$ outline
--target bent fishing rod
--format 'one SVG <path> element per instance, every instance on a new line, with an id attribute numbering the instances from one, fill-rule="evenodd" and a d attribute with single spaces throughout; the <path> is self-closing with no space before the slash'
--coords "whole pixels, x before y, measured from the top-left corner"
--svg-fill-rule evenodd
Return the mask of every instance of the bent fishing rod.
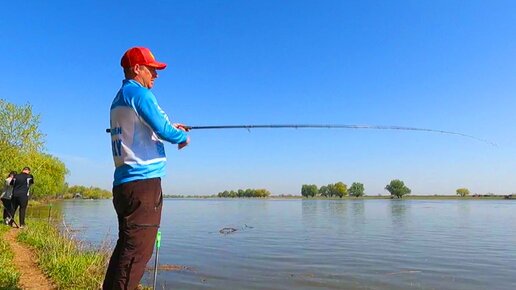
<path id="1" fill-rule="evenodd" d="M 249 131 L 252 129 L 283 129 L 287 128 L 300 129 L 311 129 L 309 128 L 318 129 L 362 129 L 385 130 L 419 131 L 437 133 L 460 136 L 476 140 L 496 147 L 496 144 L 490 141 L 466 134 L 458 132 L 449 131 L 434 129 L 412 127 L 398 126 L 374 125 L 350 125 L 328 124 L 275 124 L 273 125 L 221 125 L 199 126 L 189 126 L 185 125 L 180 126 L 187 131 L 194 130 L 232 129 L 246 129 Z M 106 129 L 107 134 L 111 132 L 111 129 Z"/>

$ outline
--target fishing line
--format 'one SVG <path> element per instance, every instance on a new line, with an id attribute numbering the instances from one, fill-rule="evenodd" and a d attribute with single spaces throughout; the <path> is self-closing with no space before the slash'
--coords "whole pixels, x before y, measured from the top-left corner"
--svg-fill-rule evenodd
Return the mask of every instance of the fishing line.
<path id="1" fill-rule="evenodd" d="M 220 129 L 246 129 L 250 132 L 250 129 L 257 129 L 270 128 L 274 129 L 281 128 L 292 128 L 296 129 L 315 128 L 340 129 L 362 129 L 385 130 L 393 130 L 416 131 L 432 132 L 437 133 L 461 136 L 469 138 L 495 146 L 496 144 L 487 140 L 463 133 L 441 130 L 422 128 L 398 126 L 372 125 L 334 125 L 328 124 L 324 125 L 318 124 L 292 124 L 288 125 L 232 125 L 210 126 L 185 126 L 185 129 L 190 130 Z"/>

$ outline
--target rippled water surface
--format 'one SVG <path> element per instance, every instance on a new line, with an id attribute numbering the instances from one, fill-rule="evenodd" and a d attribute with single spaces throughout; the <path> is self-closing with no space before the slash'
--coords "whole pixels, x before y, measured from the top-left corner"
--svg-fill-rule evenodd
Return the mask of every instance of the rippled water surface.
<path id="1" fill-rule="evenodd" d="M 162 225 L 162 243 L 159 257 L 162 264 L 172 264 L 188 267 L 181 271 L 160 271 L 158 278 L 159 289 L 408 289 L 516 289 L 516 202 L 501 200 L 427 200 L 257 200 L 235 199 L 167 199 L 163 208 Z M 78 238 L 98 245 L 104 244 L 113 245 L 117 235 L 116 215 L 110 200 L 96 201 L 66 201 L 61 204 L 67 226 L 75 230 Z M 236 228 L 236 232 L 224 235 L 218 231 L 227 227 Z M 149 272 L 144 279 L 145 284 L 151 284 L 151 276 Z"/>

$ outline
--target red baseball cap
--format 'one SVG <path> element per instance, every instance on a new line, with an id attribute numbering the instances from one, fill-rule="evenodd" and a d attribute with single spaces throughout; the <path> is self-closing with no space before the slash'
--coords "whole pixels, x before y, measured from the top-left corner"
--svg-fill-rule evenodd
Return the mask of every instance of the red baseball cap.
<path id="1" fill-rule="evenodd" d="M 123 56 L 121 60 L 121 66 L 125 68 L 132 67 L 136 65 L 136 64 L 149 66 L 158 69 L 158 70 L 165 69 L 167 65 L 164 63 L 156 61 L 154 56 L 148 48 L 142 47 L 133 47 L 126 51 Z"/>

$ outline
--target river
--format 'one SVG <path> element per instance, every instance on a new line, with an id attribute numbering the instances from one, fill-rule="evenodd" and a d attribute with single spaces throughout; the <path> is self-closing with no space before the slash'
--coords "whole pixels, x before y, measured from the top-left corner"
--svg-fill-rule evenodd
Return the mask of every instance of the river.
<path id="1" fill-rule="evenodd" d="M 158 289 L 455 289 L 516 289 L 516 202 L 503 200 L 285 200 L 236 199 L 165 199 L 162 218 L 162 240 L 160 254 L 160 264 L 183 266 L 181 271 L 161 271 L 158 275 Z M 79 239 L 97 246 L 112 246 L 116 242 L 117 222 L 111 200 L 73 200 L 60 203 L 65 223 Z M 152 272 L 145 274 L 143 282 L 148 285 L 152 284 Z M 224 234 L 219 231 L 224 228 L 235 228 L 235 232 Z M 153 266 L 153 259 L 148 265 Z"/>

